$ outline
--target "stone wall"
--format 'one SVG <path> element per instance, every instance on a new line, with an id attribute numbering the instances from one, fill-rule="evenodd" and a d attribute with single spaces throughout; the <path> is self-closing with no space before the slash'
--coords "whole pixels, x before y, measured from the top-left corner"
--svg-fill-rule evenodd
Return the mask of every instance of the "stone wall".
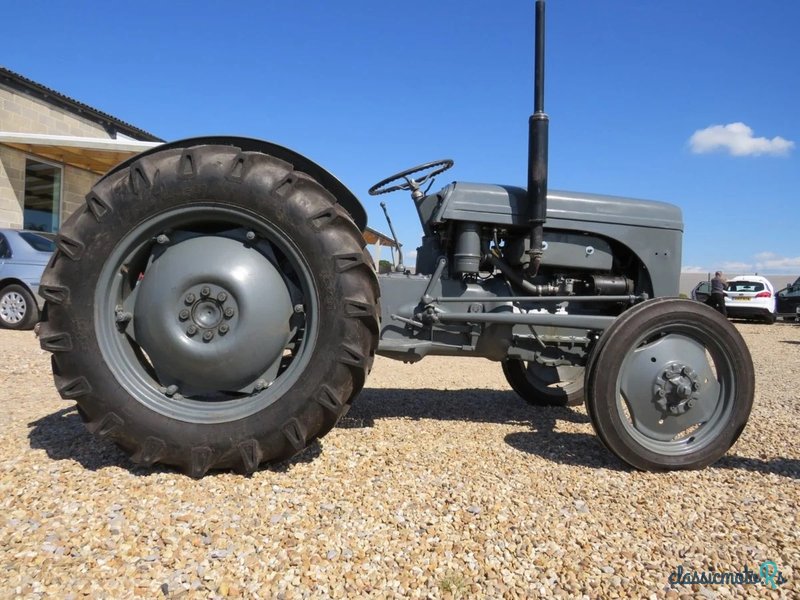
<path id="1" fill-rule="evenodd" d="M 80 205 L 84 204 L 85 196 L 100 176 L 92 172 L 76 168 L 71 166 L 66 166 L 64 173 L 64 183 L 62 196 L 61 217 L 62 224 Z"/>
<path id="2" fill-rule="evenodd" d="M 25 154 L 12 148 L 0 144 L 0 227 L 22 228 L 22 210 L 25 163 Z"/>
<path id="3" fill-rule="evenodd" d="M 0 131 L 26 133 L 31 133 L 102 138 L 112 139 L 102 126 L 63 109 L 50 105 L 45 102 L 0 85 Z"/>

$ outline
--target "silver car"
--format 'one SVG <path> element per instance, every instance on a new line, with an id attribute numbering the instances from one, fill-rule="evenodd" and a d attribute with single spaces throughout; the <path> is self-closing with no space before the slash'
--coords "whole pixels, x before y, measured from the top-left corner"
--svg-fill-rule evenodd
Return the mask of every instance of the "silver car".
<path id="1" fill-rule="evenodd" d="M 41 232 L 7 229 L 0 229 L 0 327 L 15 329 L 32 329 L 37 322 L 44 302 L 38 295 L 39 284 L 42 273 L 55 248 L 53 235 Z"/>

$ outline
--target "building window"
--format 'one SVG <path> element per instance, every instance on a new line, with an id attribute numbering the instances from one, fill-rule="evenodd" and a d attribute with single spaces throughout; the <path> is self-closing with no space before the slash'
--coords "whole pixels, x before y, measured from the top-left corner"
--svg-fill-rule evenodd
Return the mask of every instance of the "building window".
<path id="1" fill-rule="evenodd" d="M 25 174 L 24 205 L 24 229 L 51 232 L 57 232 L 59 228 L 62 182 L 62 167 L 27 158 Z"/>

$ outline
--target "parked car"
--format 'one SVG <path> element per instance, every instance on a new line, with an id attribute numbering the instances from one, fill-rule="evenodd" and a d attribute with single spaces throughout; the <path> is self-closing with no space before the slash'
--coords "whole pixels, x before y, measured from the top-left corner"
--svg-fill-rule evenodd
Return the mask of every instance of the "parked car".
<path id="1" fill-rule="evenodd" d="M 776 310 L 778 314 L 784 318 L 784 320 L 788 320 L 800 318 L 800 277 L 794 283 L 780 290 L 776 294 Z"/>
<path id="2" fill-rule="evenodd" d="M 773 285 L 766 278 L 756 275 L 736 276 L 727 282 L 725 303 L 728 317 L 752 319 L 761 319 L 769 323 L 774 323 L 776 318 L 776 302 Z"/>
<path id="3" fill-rule="evenodd" d="M 39 315 L 44 302 L 38 295 L 39 282 L 44 269 L 55 249 L 54 236 L 41 232 L 7 229 L 0 229 L 0 327 L 15 329 L 32 329 L 39 319 Z"/>
<path id="4" fill-rule="evenodd" d="M 710 281 L 704 280 L 697 284 L 693 289 L 691 293 L 691 298 L 698 301 L 705 303 L 709 299 L 711 286 Z"/>

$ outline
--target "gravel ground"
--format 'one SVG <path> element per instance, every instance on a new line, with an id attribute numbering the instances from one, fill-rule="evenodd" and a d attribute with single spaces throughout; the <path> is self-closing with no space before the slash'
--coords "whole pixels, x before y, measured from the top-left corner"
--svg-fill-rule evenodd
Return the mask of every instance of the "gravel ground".
<path id="1" fill-rule="evenodd" d="M 111 598 L 246 598 L 409 597 L 443 598 L 620 597 L 799 597 L 800 568 L 800 441 L 795 430 L 800 420 L 800 326 L 779 323 L 774 326 L 738 324 L 752 351 L 758 372 L 754 413 L 741 439 L 719 463 L 700 472 L 649 474 L 631 471 L 605 450 L 594 435 L 584 409 L 533 409 L 511 393 L 497 364 L 471 359 L 429 358 L 414 367 L 379 358 L 362 396 L 340 426 L 300 457 L 247 478 L 223 472 L 196 481 L 168 469 L 137 470 L 113 444 L 95 440 L 83 428 L 73 404 L 60 400 L 51 383 L 49 360 L 30 332 L 0 331 L 0 404 L 5 415 L 0 429 L 0 597 Z M 756 570 L 765 559 L 775 561 L 788 582 L 771 592 L 762 585 L 668 585 L 668 577 L 681 564 L 686 572 Z"/>

